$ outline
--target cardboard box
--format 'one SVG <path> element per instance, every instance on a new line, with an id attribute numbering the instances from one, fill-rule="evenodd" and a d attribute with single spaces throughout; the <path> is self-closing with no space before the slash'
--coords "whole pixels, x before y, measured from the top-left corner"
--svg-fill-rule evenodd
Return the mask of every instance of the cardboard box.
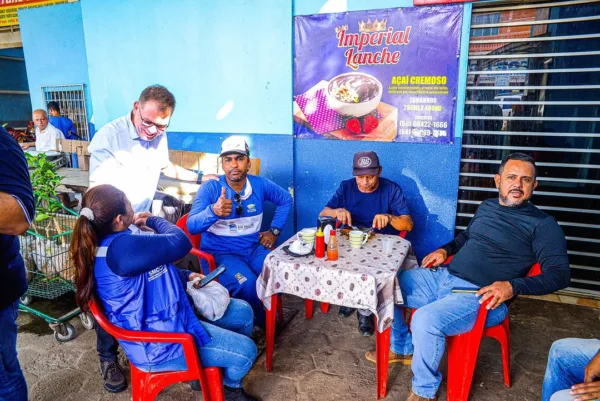
<path id="1" fill-rule="evenodd" d="M 169 150 L 170 161 L 187 169 L 202 171 L 205 174 L 223 174 L 222 166 L 218 154 L 213 154 L 201 152 L 194 152 L 175 150 Z M 159 185 L 165 193 L 169 194 L 187 203 L 191 203 L 198 190 L 199 185 L 189 182 L 174 180 L 162 175 L 160 175 Z M 251 158 L 251 167 L 249 173 L 253 175 L 259 175 L 260 167 L 260 159 L 255 158 Z"/>
<path id="2" fill-rule="evenodd" d="M 59 139 L 57 142 L 58 149 L 63 152 L 68 153 L 74 153 L 78 156 L 78 161 L 79 169 L 85 171 L 89 170 L 89 166 L 90 154 L 88 150 L 89 143 L 88 141 L 74 140 Z"/>
<path id="3" fill-rule="evenodd" d="M 223 174 L 222 166 L 218 154 L 214 154 L 201 152 L 195 152 L 175 150 L 169 150 L 170 161 L 187 169 L 201 171 L 205 174 Z M 255 158 L 251 158 L 251 166 L 249 174 L 255 175 L 259 175 L 260 167 L 260 159 Z"/>

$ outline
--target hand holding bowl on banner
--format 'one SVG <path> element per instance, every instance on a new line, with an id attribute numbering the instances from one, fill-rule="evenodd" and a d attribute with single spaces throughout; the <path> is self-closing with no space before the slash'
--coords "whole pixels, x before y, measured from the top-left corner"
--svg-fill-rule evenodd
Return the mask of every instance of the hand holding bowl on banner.
<path id="1" fill-rule="evenodd" d="M 383 89 L 381 82 L 369 74 L 354 72 L 337 75 L 331 79 L 327 87 L 328 106 L 342 116 L 355 117 L 361 117 L 373 112 L 381 101 Z"/>

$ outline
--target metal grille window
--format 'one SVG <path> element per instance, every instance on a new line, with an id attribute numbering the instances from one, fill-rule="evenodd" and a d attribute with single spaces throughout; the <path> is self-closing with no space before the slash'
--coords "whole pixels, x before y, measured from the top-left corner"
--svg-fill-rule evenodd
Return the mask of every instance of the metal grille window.
<path id="1" fill-rule="evenodd" d="M 488 24 L 499 23 L 501 15 L 500 13 L 491 13 L 493 14 L 488 14 L 474 15 L 472 23 L 477 25 L 484 24 Z M 485 28 L 479 28 L 471 30 L 471 37 L 482 36 L 491 36 L 496 35 L 500 32 L 498 27 L 487 27 Z"/>
<path id="2" fill-rule="evenodd" d="M 72 120 L 79 136 L 84 140 L 90 141 L 87 116 L 86 103 L 83 84 L 75 84 L 73 85 L 41 86 L 42 96 L 46 105 L 51 101 L 58 101 L 61 111 L 61 115 Z"/>
<path id="3" fill-rule="evenodd" d="M 532 200 L 537 206 L 556 218 L 566 235 L 572 272 L 571 286 L 565 292 L 600 297 L 600 0 L 573 0 L 509 5 L 486 3 L 473 8 L 472 30 L 498 28 L 498 34 L 470 38 L 469 64 L 457 216 L 457 232 L 465 229 L 481 201 L 498 195 L 493 180 L 501 159 L 507 154 L 518 151 L 530 154 L 537 160 L 539 184 Z M 479 16 L 500 13 L 500 22 L 480 23 Z"/>

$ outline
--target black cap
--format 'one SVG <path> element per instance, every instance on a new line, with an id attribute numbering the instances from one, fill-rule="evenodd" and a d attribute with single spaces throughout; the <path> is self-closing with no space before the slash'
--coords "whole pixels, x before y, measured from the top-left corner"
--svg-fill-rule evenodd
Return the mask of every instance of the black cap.
<path id="1" fill-rule="evenodd" d="M 379 158 L 375 152 L 370 151 L 368 152 L 359 152 L 354 155 L 353 164 L 353 176 L 368 175 L 379 175 L 381 166 L 380 167 Z"/>

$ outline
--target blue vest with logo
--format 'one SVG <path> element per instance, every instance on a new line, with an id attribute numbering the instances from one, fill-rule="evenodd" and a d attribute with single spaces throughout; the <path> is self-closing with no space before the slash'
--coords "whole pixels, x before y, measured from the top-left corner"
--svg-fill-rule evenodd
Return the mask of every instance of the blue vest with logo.
<path id="1" fill-rule="evenodd" d="M 198 347 L 208 343 L 211 339 L 194 314 L 176 270 L 172 264 L 162 265 L 139 275 L 128 277 L 116 275 L 109 267 L 106 261 L 107 252 L 112 241 L 122 235 L 132 235 L 126 232 L 106 236 L 101 240 L 96 254 L 94 275 L 95 275 L 96 292 L 102 303 L 106 316 L 112 323 L 121 328 L 135 331 L 174 332 L 186 332 L 192 334 Z M 131 342 L 118 340 L 128 358 L 137 367 L 149 367 L 175 359 L 183 355 L 183 349 L 180 344 Z M 133 249 L 131 258 L 136 256 Z"/>

